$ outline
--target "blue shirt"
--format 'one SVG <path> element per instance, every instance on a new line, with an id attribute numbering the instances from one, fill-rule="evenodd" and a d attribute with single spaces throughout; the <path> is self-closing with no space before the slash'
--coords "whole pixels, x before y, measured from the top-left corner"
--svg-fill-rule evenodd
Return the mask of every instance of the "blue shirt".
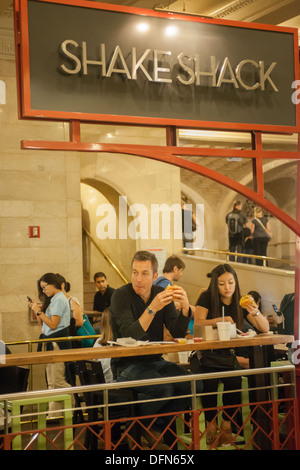
<path id="1" fill-rule="evenodd" d="M 42 331 L 44 335 L 48 336 L 61 330 L 69 326 L 70 324 L 70 309 L 68 300 L 62 292 L 59 292 L 52 297 L 49 305 L 45 313 L 48 318 L 50 318 L 53 316 L 57 316 L 61 317 L 58 325 L 56 329 L 52 329 L 43 322 Z"/>
<path id="2" fill-rule="evenodd" d="M 161 277 L 158 277 L 156 281 L 154 281 L 153 285 L 158 285 L 164 288 L 165 288 L 169 285 L 172 285 L 171 281 L 170 281 L 166 278 L 163 276 L 159 276 Z"/>

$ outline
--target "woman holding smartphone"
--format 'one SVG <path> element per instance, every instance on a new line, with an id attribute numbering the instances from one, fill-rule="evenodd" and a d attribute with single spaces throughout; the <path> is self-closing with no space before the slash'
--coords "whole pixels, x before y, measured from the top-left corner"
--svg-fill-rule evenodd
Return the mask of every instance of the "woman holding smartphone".
<path id="1" fill-rule="evenodd" d="M 235 323 L 238 329 L 243 330 L 243 319 L 245 318 L 259 331 L 265 333 L 269 331 L 269 323 L 260 312 L 256 304 L 248 307 L 246 311 L 239 306 L 240 296 L 240 290 L 237 276 L 235 271 L 229 264 L 222 264 L 214 268 L 211 274 L 211 280 L 208 289 L 201 294 L 197 302 L 195 310 L 195 325 L 209 325 L 216 327 L 218 322 L 223 320 L 222 312 L 224 312 L 225 322 Z M 197 356 L 198 361 L 194 361 L 192 373 L 202 373 L 217 372 L 242 368 L 235 354 L 235 351 L 231 349 L 219 349 L 213 350 L 198 351 Z M 221 424 L 222 433 L 220 439 L 220 444 L 226 445 L 232 442 L 231 422 L 230 417 L 237 411 L 233 408 L 228 408 L 223 415 L 223 420 Z M 209 445 L 217 439 L 217 427 L 214 410 L 209 410 L 205 412 L 208 423 L 207 428 L 207 441 Z M 241 377 L 229 377 L 222 379 L 224 386 L 224 391 L 229 390 L 237 390 L 241 388 Z M 240 392 L 223 393 L 223 406 L 231 405 L 240 403 Z M 204 408 L 213 408 L 217 406 L 217 395 L 213 393 L 202 397 L 202 401 Z M 203 380 L 204 388 L 204 392 L 216 392 L 218 387 L 219 379 L 210 379 L 208 380 Z"/>
<path id="2" fill-rule="evenodd" d="M 29 301 L 29 305 L 37 317 L 38 321 L 42 326 L 42 333 L 41 338 L 53 338 L 53 342 L 46 342 L 46 350 L 61 349 L 72 349 L 71 341 L 61 341 L 55 342 L 55 338 L 65 337 L 69 336 L 70 314 L 69 302 L 61 290 L 60 280 L 56 274 L 52 273 L 46 273 L 38 280 L 38 290 L 39 298 L 42 303 L 42 306 L 33 300 Z M 62 388 L 71 386 L 67 382 L 65 376 L 65 363 L 49 363 L 46 367 L 46 372 L 48 389 Z M 52 412 L 57 409 L 57 403 L 54 402 L 49 404 L 49 411 Z M 47 416 L 55 418 L 55 414 Z"/>
<path id="3" fill-rule="evenodd" d="M 52 273 L 47 273 L 38 280 L 38 294 L 42 304 L 42 308 L 37 302 L 33 301 L 29 302 L 31 308 L 37 316 L 38 320 L 42 326 L 42 332 L 45 337 L 50 338 L 64 337 L 69 335 L 70 315 L 70 310 L 68 301 L 62 291 L 61 288 L 60 280 L 56 274 Z M 68 349 L 70 346 L 69 341 L 60 343 L 60 349 Z"/>

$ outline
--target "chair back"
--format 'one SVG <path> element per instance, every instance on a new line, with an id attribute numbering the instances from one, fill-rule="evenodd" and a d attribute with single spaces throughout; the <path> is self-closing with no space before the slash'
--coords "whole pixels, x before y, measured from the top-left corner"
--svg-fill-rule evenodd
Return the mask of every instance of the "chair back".
<path id="1" fill-rule="evenodd" d="M 79 374 L 81 385 L 89 385 L 100 384 L 105 383 L 105 380 L 101 363 L 97 361 L 91 361 L 85 360 L 87 361 L 78 361 L 77 366 L 78 366 Z"/>

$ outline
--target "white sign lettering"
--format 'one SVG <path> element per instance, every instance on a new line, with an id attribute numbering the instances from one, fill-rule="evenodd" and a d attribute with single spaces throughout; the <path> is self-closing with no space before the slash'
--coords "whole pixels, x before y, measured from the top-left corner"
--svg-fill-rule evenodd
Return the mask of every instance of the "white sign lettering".
<path id="1" fill-rule="evenodd" d="M 135 46 L 131 48 L 130 53 L 124 53 L 118 44 L 113 51 L 108 51 L 104 42 L 99 45 L 99 57 L 93 59 L 88 57 L 87 44 L 84 40 L 81 44 L 68 38 L 60 44 L 61 53 L 67 60 L 68 65 L 61 63 L 57 69 L 66 74 L 72 75 L 79 74 L 87 75 L 92 72 L 92 67 L 97 67 L 97 74 L 101 77 L 109 78 L 114 74 L 119 74 L 130 80 L 136 80 L 140 73 L 148 82 L 172 83 L 173 79 L 183 85 L 190 85 L 201 86 L 205 77 L 207 85 L 213 87 L 221 87 L 225 84 L 232 85 L 235 89 L 254 90 L 258 89 L 265 91 L 267 85 L 277 93 L 278 89 L 271 75 L 278 62 L 273 62 L 268 66 L 261 60 L 244 59 L 236 64 L 232 64 L 228 56 L 221 60 L 212 55 L 208 64 L 202 62 L 198 54 L 179 53 L 174 63 L 179 66 L 176 77 L 172 78 L 172 68 L 170 60 L 173 52 L 165 50 L 146 49 L 139 57 Z M 250 82 L 249 73 L 252 78 Z"/>

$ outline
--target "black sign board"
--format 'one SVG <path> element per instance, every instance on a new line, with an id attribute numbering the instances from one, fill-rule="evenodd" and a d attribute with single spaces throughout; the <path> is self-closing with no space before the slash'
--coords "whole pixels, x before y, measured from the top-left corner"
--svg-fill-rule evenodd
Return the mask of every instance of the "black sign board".
<path id="1" fill-rule="evenodd" d="M 293 85 L 298 76 L 297 49 L 297 30 L 260 25 L 194 18 L 110 5 L 79 1 L 74 6 L 71 1 L 59 2 L 54 1 L 20 0 L 21 36 L 20 59 L 22 104 L 21 117 L 66 119 L 158 125 L 174 124 L 189 127 L 201 127 L 283 131 L 295 131 L 299 128 L 295 103 L 292 99 Z"/>

